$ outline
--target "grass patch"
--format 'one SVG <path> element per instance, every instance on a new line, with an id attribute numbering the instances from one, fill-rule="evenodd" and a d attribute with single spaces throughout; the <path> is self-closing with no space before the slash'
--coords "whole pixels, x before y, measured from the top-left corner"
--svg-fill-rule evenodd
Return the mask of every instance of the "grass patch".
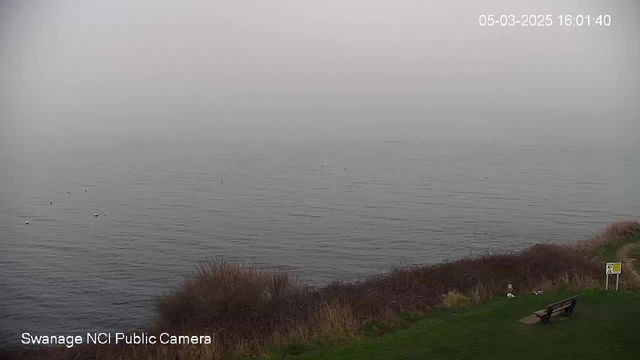
<path id="1" fill-rule="evenodd" d="M 304 359 L 309 360 L 332 359 L 385 359 L 537 359 L 637 359 L 640 352 L 640 344 L 637 340 L 637 325 L 640 321 L 640 294 L 633 292 L 588 292 L 580 294 L 576 311 L 569 320 L 552 320 L 552 325 L 544 326 L 539 324 L 527 325 L 517 322 L 520 318 L 542 308 L 547 304 L 571 296 L 567 293 L 538 296 L 531 295 L 495 301 L 486 306 L 463 311 L 436 310 L 428 318 L 419 321 L 407 328 L 380 338 L 359 338 L 353 341 L 331 346 L 324 345 L 302 353 L 280 353 L 280 359 Z"/>
<path id="2" fill-rule="evenodd" d="M 362 327 L 360 334 L 368 336 L 381 336 L 398 330 L 407 327 L 425 316 L 423 314 L 407 312 L 402 312 L 397 314 L 389 314 L 384 318 L 380 318 L 367 321 Z"/>

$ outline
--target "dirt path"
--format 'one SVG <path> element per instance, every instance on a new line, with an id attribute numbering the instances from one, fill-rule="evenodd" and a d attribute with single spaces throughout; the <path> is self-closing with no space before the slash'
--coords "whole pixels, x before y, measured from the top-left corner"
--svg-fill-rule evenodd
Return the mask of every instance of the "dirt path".
<path id="1" fill-rule="evenodd" d="M 640 284 L 640 275 L 636 269 L 634 265 L 634 261 L 640 261 L 640 259 L 635 259 L 628 256 L 629 252 L 634 249 L 640 247 L 640 242 L 636 242 L 625 245 L 616 252 L 616 257 L 625 264 L 628 265 L 626 270 L 628 270 L 631 275 L 634 279 L 634 283 Z"/>

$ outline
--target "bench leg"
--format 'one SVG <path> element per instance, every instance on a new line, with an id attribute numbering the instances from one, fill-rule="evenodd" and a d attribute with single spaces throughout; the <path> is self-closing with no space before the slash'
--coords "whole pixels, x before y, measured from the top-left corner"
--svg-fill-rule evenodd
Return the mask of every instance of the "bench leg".
<path id="1" fill-rule="evenodd" d="M 574 299 L 571 304 L 566 310 L 565 308 L 565 316 L 569 317 L 570 316 L 572 315 L 574 309 L 577 302 L 577 301 L 578 300 Z"/>

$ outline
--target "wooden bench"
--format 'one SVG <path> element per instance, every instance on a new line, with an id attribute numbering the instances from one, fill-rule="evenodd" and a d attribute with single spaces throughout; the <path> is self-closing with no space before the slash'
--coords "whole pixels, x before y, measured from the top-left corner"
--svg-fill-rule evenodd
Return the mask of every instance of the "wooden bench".
<path id="1" fill-rule="evenodd" d="M 571 316 L 576 305 L 577 301 L 577 296 L 574 296 L 555 303 L 547 305 L 543 310 L 536 311 L 535 314 L 540 319 L 541 323 L 546 324 L 550 322 L 551 317 L 561 313 L 565 316 Z"/>

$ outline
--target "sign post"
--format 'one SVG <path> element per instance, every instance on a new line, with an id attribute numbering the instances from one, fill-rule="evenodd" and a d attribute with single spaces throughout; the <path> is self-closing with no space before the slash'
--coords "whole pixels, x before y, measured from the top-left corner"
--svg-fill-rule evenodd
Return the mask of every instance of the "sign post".
<path id="1" fill-rule="evenodd" d="M 622 265 L 621 267 L 622 262 L 612 262 L 610 263 L 606 263 L 605 272 L 606 270 L 605 290 L 608 290 L 609 283 L 608 279 L 610 274 L 615 274 L 616 276 L 616 291 L 618 291 L 619 285 L 619 278 L 621 271 Z"/>

